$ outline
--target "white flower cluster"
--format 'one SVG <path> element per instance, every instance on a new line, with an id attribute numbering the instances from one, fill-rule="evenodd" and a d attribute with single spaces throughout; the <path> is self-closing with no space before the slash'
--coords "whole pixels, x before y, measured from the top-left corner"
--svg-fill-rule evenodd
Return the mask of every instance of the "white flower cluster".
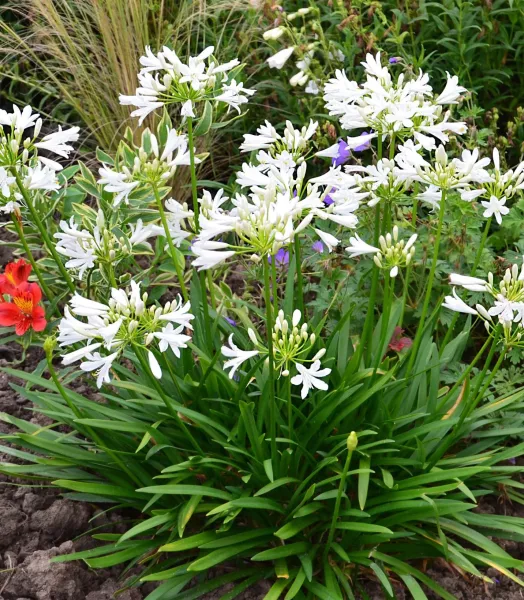
<path id="1" fill-rule="evenodd" d="M 261 170 L 270 165 L 274 165 L 280 168 L 293 168 L 305 161 L 308 148 L 308 144 L 315 134 L 318 128 L 318 122 L 311 120 L 307 127 L 305 126 L 297 130 L 290 121 L 286 121 L 286 126 L 282 134 L 278 133 L 274 126 L 266 120 L 264 124 L 257 129 L 257 134 L 244 134 L 244 141 L 239 148 L 241 152 L 248 152 L 257 151 L 256 158 Z"/>
<path id="2" fill-rule="evenodd" d="M 244 88 L 242 83 L 238 82 L 233 78 L 229 82 L 227 73 L 239 65 L 238 59 L 219 65 L 212 59 L 214 47 L 210 46 L 195 57 L 190 56 L 187 63 L 182 62 L 174 50 L 165 46 L 158 54 L 153 53 L 150 47 L 146 47 L 146 54 L 140 58 L 141 70 L 138 74 L 139 85 L 134 95 L 120 95 L 120 104 L 137 107 L 130 115 L 138 117 L 140 125 L 149 114 L 159 108 L 175 103 L 182 103 L 181 114 L 186 117 L 195 117 L 194 104 L 207 100 L 224 103 L 240 112 L 240 106 L 248 102 L 248 97 L 256 91 Z"/>
<path id="3" fill-rule="evenodd" d="M 78 140 L 79 134 L 79 127 L 74 127 L 64 130 L 60 126 L 57 132 L 50 133 L 40 138 L 43 122 L 38 113 L 34 112 L 31 106 L 25 106 L 22 111 L 14 104 L 12 113 L 0 109 L 0 212 L 11 213 L 19 206 L 23 199 L 16 181 L 18 176 L 25 189 L 31 191 L 57 191 L 60 186 L 56 174 L 63 168 L 60 163 L 39 153 L 43 150 L 66 159 L 74 149 L 70 144 Z M 32 134 L 27 134 L 28 129 L 33 129 Z"/>
<path id="4" fill-rule="evenodd" d="M 485 184 L 491 180 L 491 176 L 484 168 L 490 164 L 490 158 L 479 158 L 478 148 L 472 151 L 464 150 L 460 158 L 449 159 L 443 145 L 439 145 L 434 154 L 434 161 L 430 162 L 424 159 L 420 153 L 421 147 L 409 142 L 400 147 L 400 151 L 395 157 L 398 167 L 396 173 L 398 177 L 409 182 L 416 181 L 427 185 L 429 187 L 419 197 L 433 205 L 440 203 L 442 190 L 457 190 L 464 201 L 471 201 L 483 193 L 483 189 L 477 189 L 474 184 Z"/>
<path id="5" fill-rule="evenodd" d="M 293 311 L 291 325 L 285 317 L 284 311 L 280 310 L 276 319 L 272 334 L 273 346 L 273 357 L 275 369 L 283 377 L 288 377 L 292 368 L 296 368 L 297 374 L 291 378 L 292 385 L 302 385 L 301 396 L 304 399 L 312 389 L 328 390 L 328 384 L 321 379 L 331 373 L 331 369 L 327 368 L 321 369 L 320 359 L 325 355 L 325 349 L 319 350 L 311 359 L 307 359 L 317 339 L 314 333 L 309 334 L 307 322 L 300 325 L 303 316 L 299 310 Z M 222 354 L 228 358 L 224 365 L 224 369 L 230 369 L 229 378 L 234 378 L 237 370 L 244 362 L 258 355 L 268 355 L 269 351 L 257 338 L 253 330 L 249 329 L 248 334 L 255 348 L 254 350 L 242 350 L 233 343 L 233 334 L 229 338 L 229 346 L 225 345 L 222 348 Z"/>
<path id="6" fill-rule="evenodd" d="M 399 272 L 399 267 L 403 267 L 407 266 L 412 262 L 415 252 L 415 242 L 417 238 L 417 234 L 413 234 L 406 243 L 403 239 L 399 241 L 399 231 L 397 226 L 394 226 L 392 234 L 388 233 L 384 236 L 380 236 L 379 241 L 380 247 L 376 247 L 369 244 L 362 240 L 357 234 L 350 238 L 350 245 L 346 249 L 352 258 L 366 254 L 374 254 L 374 263 L 381 269 L 388 270 L 390 277 L 396 277 Z"/>
<path id="7" fill-rule="evenodd" d="M 157 342 L 159 351 L 164 352 L 170 347 L 176 357 L 180 357 L 180 349 L 187 348 L 187 342 L 192 338 L 184 332 L 192 329 L 191 322 L 194 317 L 190 312 L 190 303 L 183 304 L 180 296 L 177 301 L 169 302 L 163 307 L 146 307 L 147 293 L 141 295 L 139 283 L 132 281 L 129 291 L 112 288 L 110 301 L 106 304 L 75 295 L 65 308 L 64 315 L 59 325 L 58 341 L 63 348 L 81 344 L 80 348 L 63 355 L 63 364 L 68 365 L 81 360 L 80 368 L 87 372 L 96 372 L 98 388 L 111 381 L 110 371 L 114 361 L 121 357 L 126 347 L 131 346 L 147 349 L 149 364 L 153 374 L 159 380 L 162 376 L 162 371 L 154 354 L 149 348 L 153 342 Z"/>
<path id="8" fill-rule="evenodd" d="M 505 342 L 508 346 L 521 345 L 521 340 L 524 335 L 524 261 L 520 271 L 518 265 L 514 264 L 506 270 L 504 276 L 497 286 L 494 282 L 494 277 L 492 273 L 488 274 L 487 281 L 480 278 L 453 274 L 449 277 L 451 285 L 461 287 L 470 292 L 480 292 L 488 294 L 493 299 L 493 305 L 487 309 L 481 304 L 477 303 L 474 307 L 469 305 L 459 296 L 454 288 L 451 296 L 447 296 L 444 301 L 443 306 L 453 311 L 478 316 L 483 320 L 489 332 L 497 323 L 501 324 L 504 332 Z"/>
<path id="9" fill-rule="evenodd" d="M 400 175 L 394 161 L 387 159 L 379 159 L 377 163 L 366 166 L 350 165 L 346 167 L 346 172 L 354 175 L 354 180 L 353 185 L 364 191 L 369 192 L 369 197 L 368 206 L 373 207 L 383 200 L 390 202 L 401 199 L 408 189 L 411 182 Z"/>
<path id="10" fill-rule="evenodd" d="M 99 170 L 100 178 L 97 183 L 103 184 L 105 191 L 115 194 L 113 201 L 116 208 L 122 201 L 128 204 L 130 194 L 142 184 L 161 184 L 173 176 L 178 166 L 191 164 L 187 136 L 167 127 L 164 132 L 159 130 L 158 136 L 147 130 L 143 132 L 140 146 L 131 150 L 128 144 L 121 144 L 118 150 L 116 159 L 113 165 L 104 164 Z M 195 163 L 201 162 L 197 157 Z"/>
<path id="11" fill-rule="evenodd" d="M 207 269 L 215 267 L 236 254 L 248 254 L 255 262 L 266 256 L 276 254 L 278 250 L 292 242 L 295 236 L 311 224 L 314 218 L 329 220 L 345 227 L 354 227 L 357 222 L 355 212 L 361 199 L 367 197 L 368 193 L 345 188 L 338 180 L 354 179 L 347 174 L 330 172 L 327 178 L 318 178 L 306 183 L 306 157 L 309 150 L 309 142 L 319 125 L 314 122 L 298 131 L 288 122 L 282 135 L 278 134 L 273 126 L 266 122 L 258 131 L 258 135 L 246 135 L 242 151 L 258 151 L 255 164 L 245 162 L 237 175 L 237 182 L 240 186 L 250 188 L 247 194 L 238 193 L 230 201 L 232 207 L 228 210 L 223 206 L 230 200 L 221 194 L 210 204 L 201 222 L 201 232 L 191 247 L 197 259 L 193 264 L 201 269 Z M 317 233 L 330 249 L 339 243 L 335 236 L 317 229 Z M 233 232 L 238 238 L 238 245 L 214 239 Z M 331 192 L 331 203 L 325 202 L 329 190 L 338 186 L 342 189 Z"/>
<path id="12" fill-rule="evenodd" d="M 493 152 L 493 168 L 490 172 L 490 179 L 482 187 L 479 191 L 479 197 L 484 199 L 481 204 L 485 210 L 483 214 L 484 218 L 490 218 L 494 217 L 499 225 L 502 223 L 502 217 L 508 214 L 510 209 L 506 206 L 506 202 L 524 189 L 524 162 L 519 163 L 515 169 L 510 169 L 504 172 L 500 169 L 500 155 L 498 149 L 494 147 Z"/>
<path id="13" fill-rule="evenodd" d="M 145 244 L 150 251 L 151 248 L 147 242 L 149 238 L 159 235 L 165 235 L 163 228 L 153 224 L 145 225 L 140 218 L 136 223 L 128 225 L 129 232 L 122 236 L 118 237 L 107 226 L 103 212 L 99 210 L 94 228 L 81 229 L 72 216 L 69 222 L 60 221 L 60 231 L 53 235 L 57 239 L 56 250 L 68 259 L 64 266 L 77 272 L 78 279 L 82 279 L 86 270 L 92 269 L 98 264 L 108 263 L 114 268 L 122 259 L 138 251 L 138 246 Z"/>
<path id="14" fill-rule="evenodd" d="M 466 89 L 460 86 L 456 76 L 449 76 L 444 91 L 439 95 L 435 95 L 429 83 L 429 76 L 421 71 L 415 79 L 407 79 L 403 73 L 394 81 L 387 67 L 381 65 L 381 56 L 380 52 L 375 56 L 367 54 L 366 59 L 362 64 L 366 73 L 366 81 L 360 85 L 354 81 L 350 81 L 342 70 L 337 70 L 334 78 L 330 79 L 324 89 L 324 98 L 329 114 L 338 117 L 343 128 L 348 131 L 361 128 L 373 130 L 372 137 L 393 137 L 402 140 L 414 137 L 426 150 L 435 149 L 435 138 L 445 144 L 449 139 L 448 133 L 466 133 L 466 124 L 449 122 L 450 113 L 443 111 L 443 105 L 456 104 Z M 347 143 L 351 144 L 354 138 L 350 138 Z"/>

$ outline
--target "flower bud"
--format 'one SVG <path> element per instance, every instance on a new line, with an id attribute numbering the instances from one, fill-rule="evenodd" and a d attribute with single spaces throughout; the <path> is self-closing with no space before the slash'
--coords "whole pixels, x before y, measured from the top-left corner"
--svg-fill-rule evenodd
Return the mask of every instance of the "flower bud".
<path id="1" fill-rule="evenodd" d="M 323 348 L 322 349 L 318 351 L 315 355 L 312 360 L 314 362 L 321 359 L 325 354 L 327 349 Z"/>
<path id="2" fill-rule="evenodd" d="M 348 452 L 353 452 L 357 447 L 358 443 L 358 439 L 357 435 L 353 430 L 349 435 L 347 439 L 347 446 Z"/>
<path id="3" fill-rule="evenodd" d="M 49 358 L 52 356 L 55 346 L 56 348 L 57 341 L 55 337 L 53 336 L 48 336 L 44 342 L 43 347 L 47 357 Z"/>
<path id="4" fill-rule="evenodd" d="M 35 125 L 34 130 L 33 136 L 34 134 L 34 138 L 36 138 L 39 136 L 42 126 L 42 119 L 40 118 L 36 121 Z"/>
<path id="5" fill-rule="evenodd" d="M 280 38 L 285 32 L 285 28 L 281 26 L 274 28 L 264 32 L 263 36 L 264 40 L 276 40 Z"/>

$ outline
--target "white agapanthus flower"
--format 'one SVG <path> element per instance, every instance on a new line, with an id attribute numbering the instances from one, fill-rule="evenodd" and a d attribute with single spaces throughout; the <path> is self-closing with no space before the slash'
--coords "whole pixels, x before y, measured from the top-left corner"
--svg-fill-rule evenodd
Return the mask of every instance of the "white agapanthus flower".
<path id="1" fill-rule="evenodd" d="M 502 216 L 509 214 L 509 209 L 506 205 L 507 198 L 503 197 L 500 199 L 493 195 L 491 195 L 489 201 L 482 201 L 481 204 L 485 209 L 483 215 L 486 219 L 494 216 L 499 226 L 502 222 Z"/>
<path id="2" fill-rule="evenodd" d="M 291 380 L 292 385 L 302 385 L 301 395 L 304 399 L 312 389 L 328 390 L 328 385 L 320 379 L 330 374 L 331 368 L 320 369 L 320 360 L 325 353 L 325 349 L 320 349 L 310 360 L 308 356 L 311 352 L 316 341 L 316 337 L 314 333 L 309 334 L 306 322 L 301 325 L 302 315 L 299 310 L 295 310 L 290 321 L 286 318 L 282 309 L 278 314 L 272 331 L 274 368 L 278 372 L 280 377 L 288 377 L 294 368 L 298 373 Z M 231 369 L 229 376 L 233 380 L 239 367 L 248 360 L 257 356 L 267 357 L 269 352 L 266 346 L 258 340 L 254 331 L 250 329 L 248 334 L 254 348 L 250 350 L 241 350 L 233 341 L 233 335 L 229 336 L 228 344 L 222 347 L 222 354 L 228 359 L 224 364 L 224 369 Z"/>
<path id="3" fill-rule="evenodd" d="M 60 224 L 60 231 L 53 235 L 57 239 L 56 250 L 68 259 L 65 264 L 66 268 L 74 270 L 79 280 L 83 278 L 86 270 L 91 269 L 98 265 L 109 264 L 113 268 L 124 258 L 134 253 L 139 245 L 145 245 L 151 249 L 146 240 L 157 235 L 164 235 L 164 229 L 152 224 L 145 225 L 140 218 L 136 223 L 128 226 L 128 232 L 125 237 L 117 237 L 106 225 L 103 213 L 99 211 L 96 223 L 91 229 L 81 229 L 72 216 L 69 222 L 62 220 Z"/>
<path id="4" fill-rule="evenodd" d="M 367 166 L 351 165 L 346 167 L 346 172 L 353 174 L 355 178 L 354 183 L 357 187 L 364 191 L 369 192 L 368 206 L 373 207 L 383 200 L 390 202 L 403 197 L 409 186 L 409 182 L 398 176 L 394 160 L 382 159 L 375 164 Z"/>
<path id="5" fill-rule="evenodd" d="M 514 169 L 510 169 L 503 171 L 500 164 L 500 154 L 497 148 L 493 148 L 493 168 L 489 170 L 490 180 L 484 183 L 481 188 L 471 190 L 467 199 L 470 200 L 477 198 L 481 199 L 481 205 L 485 210 L 482 215 L 486 218 L 494 217 L 499 225 L 502 221 L 502 217 L 508 214 L 510 210 L 506 202 L 524 190 L 524 162 L 519 163 Z"/>
<path id="6" fill-rule="evenodd" d="M 26 168 L 23 180 L 24 187 L 30 190 L 35 191 L 39 190 L 46 191 L 56 191 L 60 189 L 60 185 L 56 175 L 56 171 L 48 166 L 38 163 L 33 167 L 30 166 Z"/>
<path id="7" fill-rule="evenodd" d="M 522 347 L 524 343 L 522 339 L 524 335 L 524 261 L 521 269 L 515 264 L 508 268 L 500 282 L 495 284 L 493 273 L 488 273 L 487 281 L 480 278 L 451 274 L 450 283 L 454 286 L 460 287 L 468 291 L 485 293 L 491 298 L 492 306 L 486 309 L 482 304 L 471 306 L 458 295 L 454 287 L 452 295 L 445 298 L 443 306 L 456 312 L 475 315 L 482 319 L 488 331 L 492 330 L 497 324 L 502 326 L 504 341 L 507 347 L 516 346 Z"/>
<path id="8" fill-rule="evenodd" d="M 231 334 L 228 340 L 229 346 L 226 345 L 222 346 L 221 353 L 228 359 L 224 364 L 224 370 L 230 369 L 228 378 L 233 379 L 239 367 L 246 361 L 260 354 L 259 350 L 244 351 L 237 347 L 233 341 L 233 334 Z"/>
<path id="9" fill-rule="evenodd" d="M 99 169 L 100 176 L 98 183 L 104 186 L 104 190 L 114 194 L 113 203 L 116 208 L 123 202 L 128 205 L 131 193 L 141 186 L 153 184 L 160 185 L 173 176 L 178 166 L 190 164 L 190 156 L 187 136 L 178 132 L 174 129 L 167 128 L 164 136 L 165 141 L 162 145 L 159 140 L 161 132 L 158 137 L 148 130 L 144 131 L 140 147 L 135 147 L 131 158 L 128 145 L 118 147 L 116 163 L 112 166 L 105 164 Z M 195 156 L 195 163 L 201 162 L 199 158 Z"/>
<path id="10" fill-rule="evenodd" d="M 504 172 L 500 168 L 500 155 L 498 149 L 494 147 L 493 152 L 493 169 L 491 173 L 492 179 L 486 186 L 487 191 L 490 196 L 495 196 L 500 199 L 504 198 L 511 199 L 517 193 L 524 190 L 524 161 L 519 163 L 514 169 L 510 169 Z"/>
<path id="11" fill-rule="evenodd" d="M 11 197 L 12 193 L 12 189 L 17 179 L 14 176 L 10 176 L 8 171 L 4 167 L 0 167 L 0 192 L 3 197 L 7 199 Z"/>
<path id="12" fill-rule="evenodd" d="M 4 110 L 0 110 L 0 125 L 10 127 L 14 133 L 21 133 L 29 128 L 34 127 L 40 131 L 42 124 L 39 113 L 34 113 L 32 107 L 28 105 L 24 107 L 21 112 L 18 106 L 13 105 L 13 112 L 9 113 Z M 39 134 L 35 133 L 35 137 Z"/>
<path id="13" fill-rule="evenodd" d="M 257 158 L 259 165 L 282 165 L 282 161 L 287 157 L 287 166 L 293 167 L 304 161 L 308 151 L 310 142 L 318 128 L 318 122 L 311 120 L 308 125 L 299 129 L 295 128 L 290 121 L 286 121 L 286 126 L 282 134 L 278 133 L 276 129 L 266 120 L 264 124 L 257 129 L 257 134 L 244 134 L 244 141 L 240 147 L 240 152 L 247 152 L 258 151 Z"/>
<path id="14" fill-rule="evenodd" d="M 28 192 L 31 197 L 38 193 L 54 192 L 60 190 L 60 184 L 56 173 L 64 168 L 58 161 L 41 153 L 67 158 L 73 150 L 71 143 L 79 139 L 79 127 L 74 127 L 64 130 L 60 126 L 58 131 L 50 133 L 41 138 L 41 134 L 43 122 L 38 113 L 34 112 L 31 106 L 25 106 L 22 110 L 14 104 L 12 113 L 0 109 L 0 173 L 0 213 L 9 214 L 19 209 L 22 213 L 26 203 L 22 192 Z"/>
<path id="15" fill-rule="evenodd" d="M 302 385 L 301 398 L 304 400 L 312 389 L 318 389 L 324 391 L 328 391 L 328 384 L 320 378 L 328 376 L 331 372 L 331 369 L 327 368 L 321 369 L 321 364 L 319 360 L 315 360 L 309 368 L 299 363 L 295 364 L 298 374 L 291 378 L 291 383 L 294 385 Z"/>
<path id="16" fill-rule="evenodd" d="M 331 218 L 330 214 L 325 214 L 325 207 L 319 185 L 303 185 L 306 164 L 302 163 L 297 169 L 279 168 L 275 165 L 267 165 L 262 172 L 254 165 L 245 164 L 237 177 L 238 183 L 251 189 L 245 194 L 237 193 L 230 201 L 221 195 L 213 206 L 203 209 L 200 233 L 192 245 L 192 251 L 198 257 L 193 264 L 200 269 L 208 269 L 216 267 L 235 254 L 247 255 L 253 260 L 258 261 L 267 256 L 276 254 L 281 248 L 290 244 L 293 240 L 295 235 L 308 226 L 316 216 Z M 227 233 L 233 234 L 236 239 L 229 243 L 220 239 Z M 226 199 L 230 208 L 225 208 Z"/>
<path id="17" fill-rule="evenodd" d="M 460 158 L 449 159 L 443 145 L 439 146 L 434 154 L 434 159 L 431 163 L 419 153 L 419 147 L 407 144 L 401 147 L 395 158 L 398 167 L 395 171 L 396 177 L 407 182 L 417 181 L 430 186 L 433 194 L 438 190 L 449 190 L 454 189 L 459 191 L 463 200 L 470 201 L 483 192 L 477 189 L 472 189 L 476 184 L 488 184 L 492 179 L 485 167 L 489 165 L 490 158 L 480 158 L 478 148 L 472 151 L 464 150 Z"/>
<path id="18" fill-rule="evenodd" d="M 42 138 L 40 142 L 35 143 L 35 147 L 37 148 L 46 150 L 64 158 L 69 158 L 70 153 L 74 151 L 74 147 L 70 145 L 70 142 L 74 142 L 78 140 L 79 134 L 79 127 L 73 127 L 63 131 L 60 125 L 58 131 L 49 134 Z"/>
<path id="19" fill-rule="evenodd" d="M 376 265 L 381 269 L 389 271 L 389 276 L 394 278 L 398 275 L 400 267 L 408 266 L 412 262 L 415 252 L 415 243 L 417 238 L 417 234 L 412 235 L 407 242 L 403 239 L 399 241 L 399 231 L 397 226 L 394 226 L 392 233 L 388 233 L 384 236 L 379 236 L 379 247 L 372 246 L 360 238 L 357 234 L 350 238 L 350 245 L 346 249 L 352 258 L 367 254 L 374 254 L 373 259 Z"/>
<path id="20" fill-rule="evenodd" d="M 106 304 L 75 295 L 65 308 L 63 317 L 60 323 L 58 340 L 62 348 L 82 344 L 80 348 L 74 349 L 63 355 L 63 363 L 67 365 L 82 361 L 80 368 L 85 371 L 97 373 L 97 387 L 110 382 L 110 372 L 113 362 L 121 357 L 125 349 L 129 347 L 146 349 L 150 366 L 155 377 L 161 378 L 162 372 L 159 363 L 151 349 L 153 342 L 158 340 L 158 350 L 163 353 L 170 347 L 176 356 L 180 356 L 180 349 L 186 348 L 190 337 L 186 331 L 192 329 L 191 322 L 194 318 L 190 311 L 190 302 L 184 304 L 179 296 L 177 301 L 169 302 L 163 307 L 157 306 L 146 307 L 147 294 L 141 295 L 139 283 L 132 281 L 129 290 L 112 288 L 110 301 Z M 175 330 L 173 324 L 178 325 Z"/>
<path id="21" fill-rule="evenodd" d="M 228 81 L 230 71 L 240 64 L 237 58 L 225 64 L 217 64 L 212 57 L 215 48 L 210 46 L 195 57 L 191 56 L 185 64 L 173 50 L 165 46 L 158 54 L 153 53 L 150 47 L 146 47 L 146 54 L 140 58 L 141 70 L 138 74 L 139 86 L 133 95 L 120 95 L 120 104 L 136 107 L 131 115 L 139 118 L 140 125 L 148 115 L 159 108 L 173 104 L 181 105 L 182 116 L 195 117 L 194 106 L 206 100 L 224 104 L 239 111 L 239 106 L 247 102 L 247 98 L 253 94 L 254 90 L 245 88 L 234 80 Z"/>
<path id="22" fill-rule="evenodd" d="M 457 78 L 449 76 L 444 91 L 437 97 L 429 83 L 429 76 L 421 71 L 415 79 L 407 79 L 403 73 L 394 82 L 387 67 L 381 65 L 381 56 L 380 52 L 375 56 L 367 54 L 366 59 L 362 64 L 366 73 L 366 81 L 360 85 L 354 81 L 350 81 L 342 70 L 337 70 L 334 78 L 329 80 L 324 89 L 324 98 L 329 114 L 338 117 L 343 128 L 348 131 L 359 129 L 370 129 L 374 132 L 371 137 L 383 136 L 392 137 L 402 140 L 413 138 L 428 150 L 435 149 L 435 137 L 442 143 L 446 143 L 449 139 L 448 133 L 461 134 L 467 132 L 465 123 L 449 123 L 450 113 L 442 111 L 442 105 L 457 103 L 459 98 L 466 90 L 458 84 Z"/>
<path id="23" fill-rule="evenodd" d="M 0 110 L 0 136 L 2 140 L 0 146 L 0 153 L 3 153 L 1 146 L 5 144 L 9 149 L 9 163 L 20 172 L 21 176 L 25 175 L 24 167 L 33 169 L 37 167 L 36 161 L 54 171 L 60 171 L 63 166 L 58 162 L 48 157 L 39 155 L 39 150 L 43 150 L 63 158 L 69 158 L 70 154 L 74 149 L 70 144 L 79 140 L 79 127 L 74 127 L 64 130 L 59 126 L 58 131 L 47 134 L 39 140 L 43 122 L 38 113 L 34 112 L 31 106 L 25 106 L 22 111 L 17 106 L 13 104 L 13 112 L 9 113 L 4 110 Z M 34 128 L 31 136 L 25 133 L 28 128 Z M 37 189 L 48 189 L 46 188 L 33 188 Z"/>

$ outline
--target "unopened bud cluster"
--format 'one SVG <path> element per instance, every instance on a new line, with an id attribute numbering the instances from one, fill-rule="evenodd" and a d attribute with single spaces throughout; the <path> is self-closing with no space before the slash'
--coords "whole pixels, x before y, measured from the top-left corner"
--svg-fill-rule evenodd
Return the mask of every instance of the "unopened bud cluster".
<path id="1" fill-rule="evenodd" d="M 281 370 L 282 376 L 288 376 L 290 364 L 298 360 L 303 359 L 315 344 L 316 338 L 315 333 L 309 333 L 307 323 L 300 324 L 302 317 L 301 311 L 297 310 L 293 312 L 291 323 L 285 318 L 284 312 L 280 310 L 276 319 L 272 334 L 273 344 L 273 354 L 276 367 Z M 319 360 L 326 353 L 323 348 L 311 359 L 312 361 Z"/>
<path id="2" fill-rule="evenodd" d="M 374 261 L 377 266 L 382 269 L 389 270 L 390 277 L 397 277 L 400 267 L 408 266 L 412 262 L 415 252 L 414 244 L 417 238 L 416 234 L 412 235 L 407 242 L 398 239 L 399 235 L 398 227 L 394 226 L 392 234 L 387 232 L 386 236 L 380 236 L 379 240 L 380 250 L 374 257 Z"/>

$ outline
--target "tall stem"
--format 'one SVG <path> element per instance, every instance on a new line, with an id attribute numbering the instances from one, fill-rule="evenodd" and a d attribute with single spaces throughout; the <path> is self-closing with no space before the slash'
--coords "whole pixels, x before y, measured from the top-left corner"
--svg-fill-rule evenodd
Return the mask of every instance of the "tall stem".
<path id="1" fill-rule="evenodd" d="M 391 310 L 393 284 L 394 280 L 390 277 L 389 273 L 385 274 L 382 312 L 381 330 L 379 341 L 377 348 L 377 355 L 375 358 L 374 368 L 377 370 L 381 362 L 383 351 L 386 341 Z"/>
<path id="2" fill-rule="evenodd" d="M 273 309 L 275 316 L 278 312 L 279 308 L 278 298 L 277 275 L 276 262 L 275 257 L 272 257 L 271 268 L 271 277 L 272 281 L 271 283 L 272 287 L 273 303 Z"/>
<path id="3" fill-rule="evenodd" d="M 190 159 L 191 182 L 193 206 L 195 226 L 196 233 L 198 234 L 200 230 L 199 219 L 199 208 L 197 194 L 197 182 L 196 178 L 195 155 L 193 128 L 193 119 L 190 117 L 187 118 L 188 136 L 188 140 Z"/>
<path id="4" fill-rule="evenodd" d="M 486 224 L 482 236 L 480 245 L 478 249 L 472 270 L 471 275 L 474 276 L 479 265 L 481 260 L 483 251 L 487 240 L 492 221 L 492 217 L 489 217 L 486 222 Z"/>
<path id="5" fill-rule="evenodd" d="M 30 196 L 25 188 L 23 183 L 17 170 L 13 166 L 12 173 L 15 176 L 17 185 L 22 196 L 31 214 L 33 220 L 38 229 L 47 248 L 57 265 L 71 293 L 75 292 L 75 286 L 62 262 L 61 258 L 57 252 L 53 243 L 48 234 L 44 224 L 41 221 Z"/>
<path id="6" fill-rule="evenodd" d="M 184 280 L 184 276 L 177 259 L 176 250 L 169 230 L 169 226 L 162 201 L 156 184 L 152 185 L 156 202 L 164 230 L 165 235 L 169 248 L 173 264 L 175 268 L 183 297 L 186 302 L 188 301 L 188 292 Z"/>
<path id="7" fill-rule="evenodd" d="M 295 258 L 297 281 L 297 308 L 300 310 L 305 320 L 304 309 L 303 284 L 302 265 L 300 242 L 298 236 L 295 236 L 294 242 Z"/>
<path id="8" fill-rule="evenodd" d="M 423 306 L 413 345 L 411 349 L 410 356 L 407 368 L 406 377 L 409 377 L 421 343 L 433 289 L 433 284 L 437 265 L 446 204 L 446 190 L 443 188 L 439 211 L 437 231 L 434 244 L 432 262 L 429 275 L 427 282 L 427 287 Z"/>
<path id="9" fill-rule="evenodd" d="M 399 326 L 402 327 L 405 311 L 406 304 L 409 292 L 409 285 L 412 271 L 413 267 L 413 263 L 411 261 L 406 270 L 402 301 L 401 311 L 401 315 L 399 321 Z M 414 231 L 416 231 L 416 227 L 418 206 L 418 182 L 415 185 L 413 196 L 414 196 L 413 201 L 412 218 L 411 220 Z"/>
<path id="10" fill-rule="evenodd" d="M 195 232 L 197 236 L 200 231 L 199 216 L 199 207 L 197 193 L 197 181 L 196 176 L 195 153 L 193 129 L 193 118 L 187 117 L 188 137 L 188 141 L 190 160 L 191 183 L 192 195 L 192 201 L 194 214 Z M 202 304 L 207 342 L 210 349 L 211 347 L 211 329 L 206 289 L 206 277 L 203 271 L 200 271 L 199 275 L 202 299 Z"/>
<path id="11" fill-rule="evenodd" d="M 34 271 L 45 296 L 48 300 L 52 300 L 55 296 L 48 287 L 43 278 L 38 265 L 33 256 L 26 239 L 23 230 L 23 226 L 17 214 L 13 214 L 12 219 L 20 240 L 23 246 L 28 259 Z M 59 312 L 57 312 L 58 316 Z"/>
<path id="12" fill-rule="evenodd" d="M 270 266 L 265 256 L 263 260 L 264 268 L 264 285 L 266 316 L 266 324 L 268 351 L 269 389 L 269 417 L 270 425 L 269 430 L 271 450 L 271 455 L 274 469 L 276 469 L 277 463 L 276 436 L 276 427 L 274 377 L 274 365 L 273 342 L 272 336 L 273 332 L 273 319 L 271 299 L 270 278 Z"/>
<path id="13" fill-rule="evenodd" d="M 327 542 L 324 551 L 324 555 L 326 558 L 333 540 L 340 509 L 341 501 L 344 490 L 348 472 L 353 452 L 354 451 L 349 449 L 349 442 L 348 445 L 348 452 L 341 476 L 339 487 L 329 532 Z M 356 437 L 353 431 L 350 437 L 354 436 L 356 440 Z"/>

